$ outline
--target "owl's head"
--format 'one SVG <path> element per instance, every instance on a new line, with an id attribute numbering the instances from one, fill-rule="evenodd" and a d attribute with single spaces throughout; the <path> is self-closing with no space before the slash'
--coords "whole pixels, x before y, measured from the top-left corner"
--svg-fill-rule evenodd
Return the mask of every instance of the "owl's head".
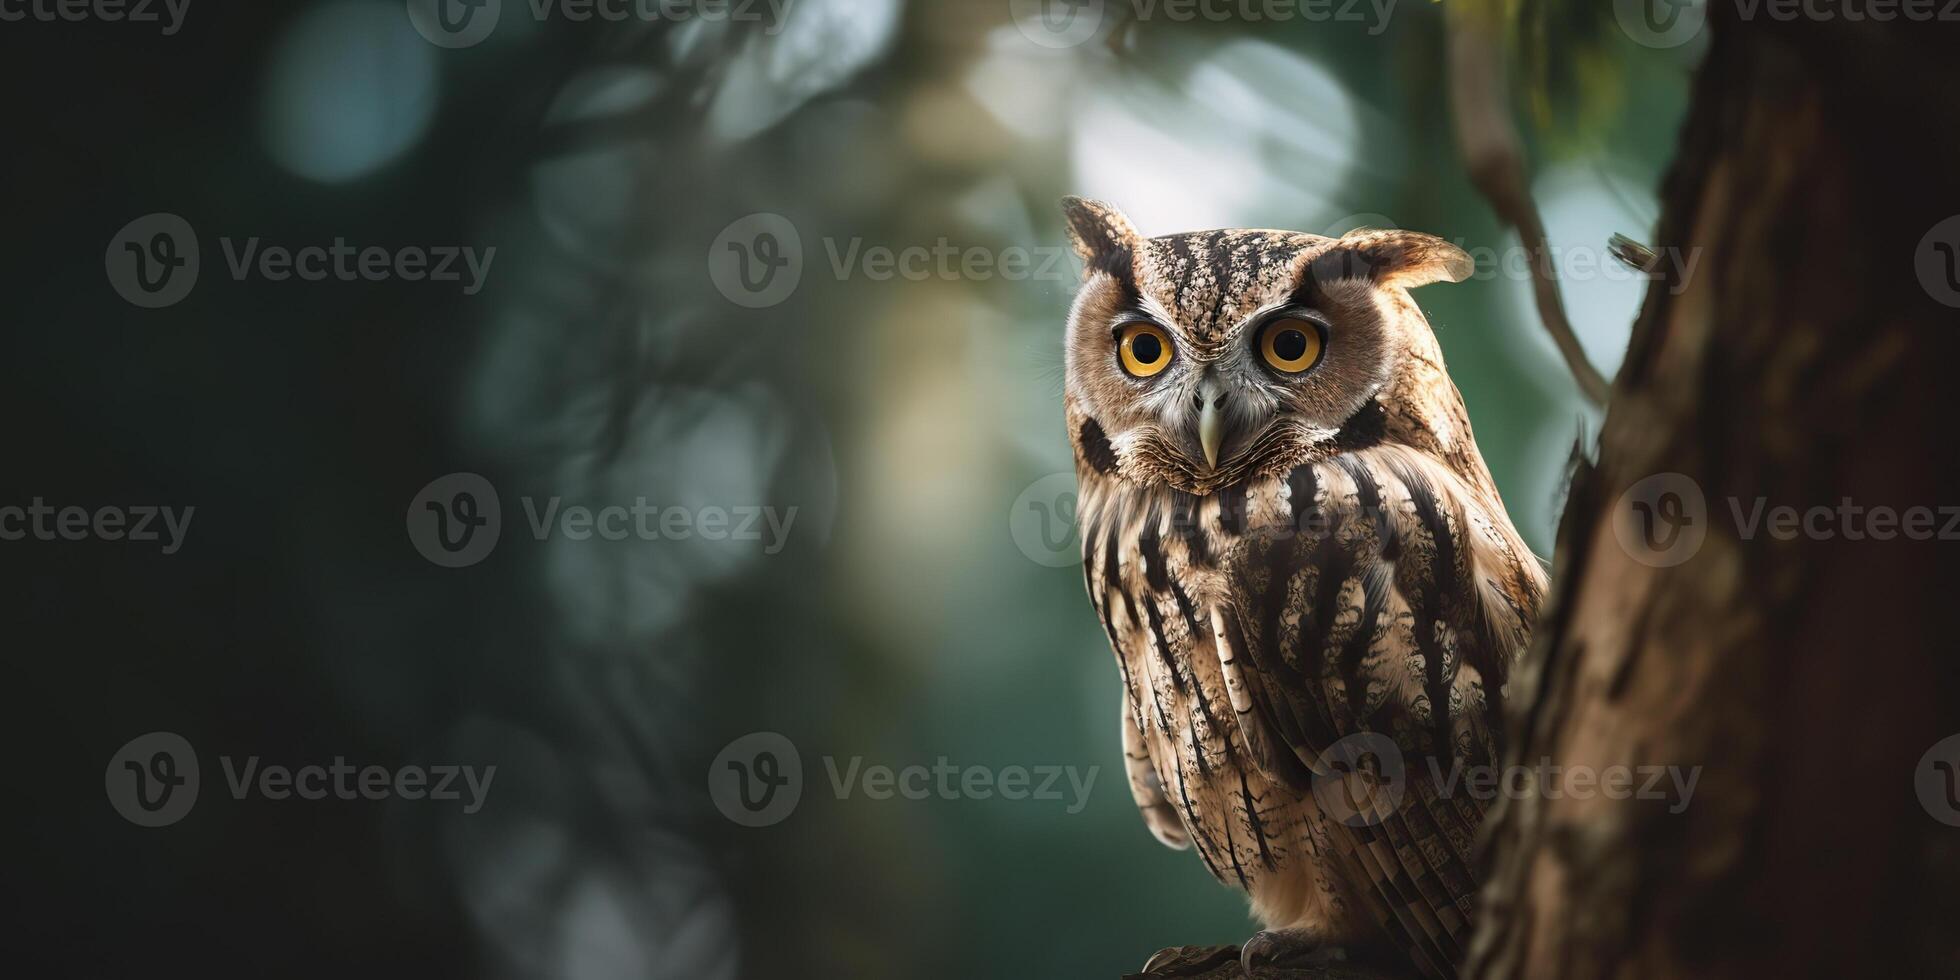
<path id="1" fill-rule="evenodd" d="M 1108 204 L 1071 197 L 1063 201 L 1072 244 L 1084 263 L 1084 279 L 1068 319 L 1065 398 L 1079 459 L 1135 483 L 1203 494 L 1251 476 L 1272 475 L 1361 439 L 1380 439 L 1388 408 L 1416 385 L 1447 385 L 1429 326 L 1405 290 L 1439 280 L 1462 281 L 1473 268 L 1464 251 L 1434 236 L 1404 231 L 1356 231 L 1337 239 L 1297 232 L 1233 229 L 1142 238 L 1122 213 Z"/>

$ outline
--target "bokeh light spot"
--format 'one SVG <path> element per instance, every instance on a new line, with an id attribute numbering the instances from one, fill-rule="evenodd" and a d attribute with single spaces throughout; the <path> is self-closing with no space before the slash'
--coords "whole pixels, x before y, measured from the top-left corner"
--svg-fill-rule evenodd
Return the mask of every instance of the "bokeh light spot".
<path id="1" fill-rule="evenodd" d="M 352 0 L 319 7 L 297 18 L 275 48 L 265 84 L 264 131 L 268 151 L 286 170 L 315 181 L 337 183 L 365 176 L 395 158 L 420 139 L 428 127 L 436 100 L 436 49 L 415 34 L 398 5 Z"/>

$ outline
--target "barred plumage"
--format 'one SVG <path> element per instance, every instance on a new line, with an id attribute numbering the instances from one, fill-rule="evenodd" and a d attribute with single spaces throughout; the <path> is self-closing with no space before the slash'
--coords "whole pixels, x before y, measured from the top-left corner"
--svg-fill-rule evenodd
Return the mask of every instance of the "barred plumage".
<path id="1" fill-rule="evenodd" d="M 1071 198 L 1066 207 L 1086 277 L 1069 321 L 1067 415 L 1078 464 L 1085 584 L 1117 660 L 1125 692 L 1124 747 L 1132 790 L 1151 832 L 1170 847 L 1192 847 L 1215 878 L 1245 890 L 1268 931 L 1246 946 L 1248 956 L 1334 945 L 1399 947 L 1426 974 L 1452 976 L 1473 918 L 1477 873 L 1470 853 L 1484 802 L 1440 789 L 1433 773 L 1456 762 L 1495 763 L 1503 684 L 1528 637 L 1545 576 L 1506 516 L 1430 332 L 1405 287 L 1463 275 L 1462 252 L 1425 235 L 1368 231 L 1337 240 L 1289 232 L 1223 231 L 1142 239 L 1115 208 Z M 1407 775 L 1396 806 L 1379 797 L 1324 795 L 1379 787 L 1379 774 L 1339 756 L 1357 739 L 1390 739 Z M 1116 355 L 1140 322 L 1163 331 L 1171 347 L 1137 369 Z M 1325 350 L 1303 371 L 1259 338 L 1274 328 L 1301 332 L 1288 349 L 1306 351 L 1314 329 Z"/>

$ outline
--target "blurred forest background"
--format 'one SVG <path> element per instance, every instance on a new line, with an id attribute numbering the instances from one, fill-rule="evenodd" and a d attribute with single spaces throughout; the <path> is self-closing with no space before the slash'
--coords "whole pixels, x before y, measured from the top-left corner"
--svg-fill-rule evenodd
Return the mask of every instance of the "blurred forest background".
<path id="1" fill-rule="evenodd" d="M 0 498 L 197 507 L 184 548 L 173 556 L 105 541 L 6 543 L 29 848 L 16 890 L 31 975 L 227 974 L 611 978 L 1116 976 L 1167 944 L 1237 942 L 1251 931 L 1241 899 L 1144 832 L 1121 773 L 1115 668 L 1070 561 L 1017 544 L 1009 519 L 1043 477 L 1071 469 L 1061 423 L 1059 339 L 1077 268 L 1068 256 L 1047 277 L 836 273 L 832 255 L 879 246 L 1054 252 L 1064 246 L 1056 199 L 1070 192 L 1118 203 L 1147 235 L 1234 225 L 1336 232 L 1393 223 L 1498 252 L 1517 246 L 1468 184 L 1450 136 L 1440 6 L 1403 0 L 1384 19 L 1179 22 L 1111 2 L 1079 44 L 1041 37 L 1008 1 L 795 0 L 779 22 L 539 20 L 514 0 L 482 43 L 449 50 L 419 37 L 398 1 L 193 6 L 172 37 L 130 24 L 16 23 L 1 28 L 11 127 L 6 394 L 16 402 Z M 1602 268 L 1609 233 L 1647 234 L 1699 44 L 1650 48 L 1605 19 L 1574 24 L 1539 10 L 1521 19 L 1520 103 L 1551 243 L 1590 264 L 1565 276 L 1566 303 L 1592 361 L 1611 375 L 1646 283 Z M 1571 445 L 1598 424 L 1540 328 L 1524 277 L 1486 264 L 1476 280 L 1420 292 L 1507 503 L 1532 547 L 1548 555 Z M 416 803 L 231 801 L 215 775 L 215 755 L 499 766 L 481 812 Z M 218 239 L 497 248 L 481 292 L 403 280 L 303 283 L 226 275 Z M 532 539 L 519 499 L 799 508 L 785 548 L 770 555 L 753 542 Z M 1083 811 L 1052 801 L 832 798 L 822 758 L 874 764 L 1101 767 Z M 211 767 L 197 811 L 168 829 L 133 828 L 103 802 L 102 764 L 134 735 L 182 733 Z M 455 470 L 483 473 L 503 495 L 504 537 L 489 559 L 463 570 L 424 562 L 404 535 L 403 512 L 425 483 Z M 102 276 L 104 246 L 134 217 L 178 213 L 202 236 L 204 276 L 186 301 L 154 311 L 125 304 Z M 752 830 L 723 819 L 706 792 L 710 760 L 751 731 L 783 732 L 802 754 L 805 795 L 789 820 Z M 758 211 L 783 216 L 801 238 L 801 280 L 785 301 L 758 309 L 732 303 L 710 279 L 711 246 L 730 223 Z"/>

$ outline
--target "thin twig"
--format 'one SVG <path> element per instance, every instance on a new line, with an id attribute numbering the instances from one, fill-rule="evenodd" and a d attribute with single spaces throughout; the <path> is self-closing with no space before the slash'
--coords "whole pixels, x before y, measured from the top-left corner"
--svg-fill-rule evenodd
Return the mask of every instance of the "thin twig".
<path id="1" fill-rule="evenodd" d="M 1596 405 L 1605 405 L 1610 384 L 1590 362 L 1573 331 L 1562 303 L 1545 230 L 1538 210 L 1529 193 L 1521 137 L 1511 117 L 1502 56 L 1499 4 L 1451 4 L 1446 14 L 1456 138 L 1471 179 L 1501 220 L 1517 229 L 1522 244 L 1531 254 L 1533 294 L 1543 323 L 1566 362 L 1582 393 Z"/>

